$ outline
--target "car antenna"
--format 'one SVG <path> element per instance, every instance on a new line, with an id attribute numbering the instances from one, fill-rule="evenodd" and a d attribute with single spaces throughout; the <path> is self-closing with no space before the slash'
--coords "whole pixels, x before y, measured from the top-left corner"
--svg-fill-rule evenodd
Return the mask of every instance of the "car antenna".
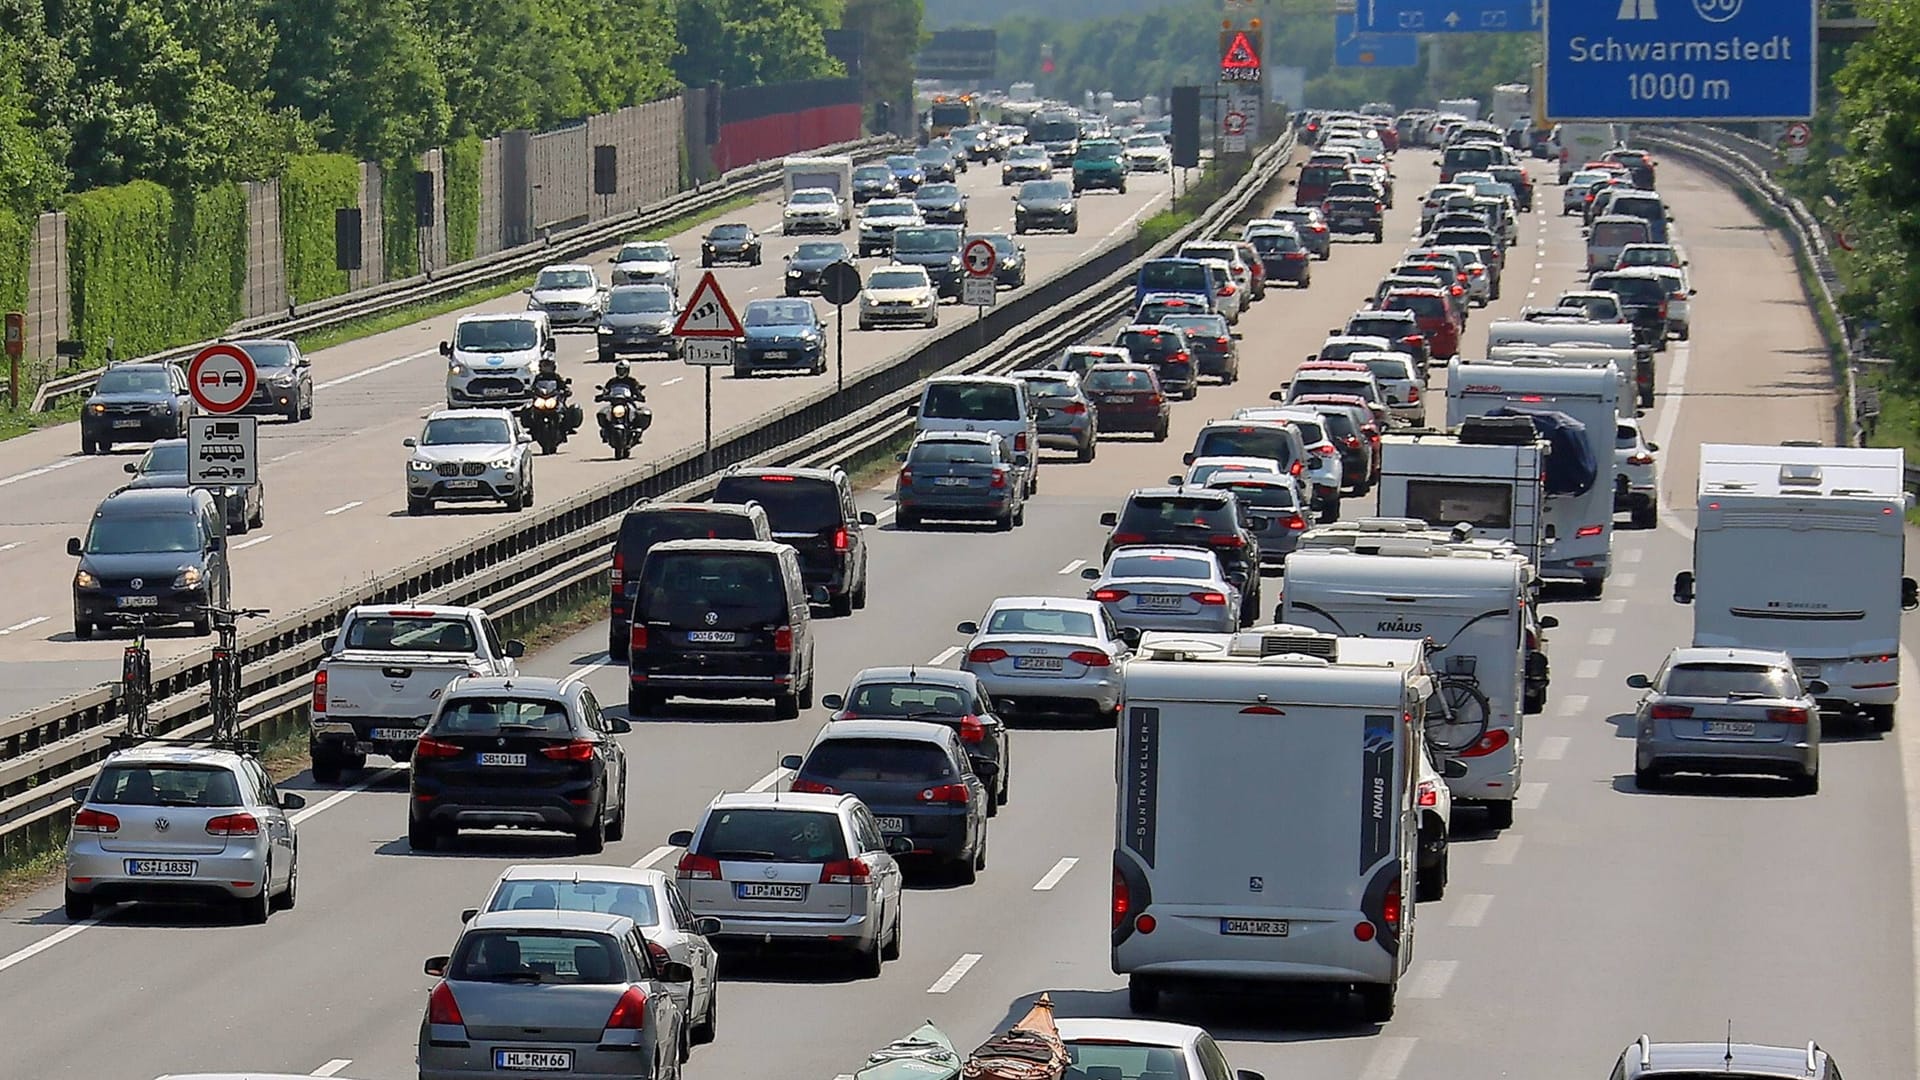
<path id="1" fill-rule="evenodd" d="M 1725 1067 L 1730 1070 L 1734 1060 L 1731 1039 L 1731 1019 L 1729 1018 L 1727 1025 L 1726 1047 L 1724 1061 Z"/>

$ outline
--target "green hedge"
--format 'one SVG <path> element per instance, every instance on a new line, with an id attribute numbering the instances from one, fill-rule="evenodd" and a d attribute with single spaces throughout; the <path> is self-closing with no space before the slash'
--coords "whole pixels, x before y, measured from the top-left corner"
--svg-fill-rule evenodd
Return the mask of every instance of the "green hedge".
<path id="1" fill-rule="evenodd" d="M 0 312 L 26 310 L 28 263 L 30 255 L 31 219 L 25 218 L 0 207 Z"/>
<path id="2" fill-rule="evenodd" d="M 467 136 L 453 141 L 443 149 L 444 189 L 448 260 L 456 264 L 471 259 L 476 255 L 479 224 L 480 161 L 483 143 L 477 136 Z"/>
<path id="3" fill-rule="evenodd" d="M 132 357 L 218 336 L 240 317 L 247 261 L 247 218 L 245 196 L 238 185 L 228 184 L 193 193 L 174 194 L 148 180 L 95 190 L 70 197 L 66 208 L 73 334 L 86 344 L 89 363 L 103 362 L 110 338 L 117 358 Z"/>
<path id="4" fill-rule="evenodd" d="M 413 175 L 419 166 L 413 159 L 407 158 L 382 166 L 382 209 L 386 280 L 390 281 L 410 277 L 419 273 L 419 237 L 414 218 Z"/>
<path id="5" fill-rule="evenodd" d="M 335 210 L 359 205 L 359 166 L 355 159 L 345 154 L 316 154 L 291 157 L 279 186 L 283 257 L 288 293 L 296 303 L 307 303 L 343 294 L 349 289 L 349 272 L 336 269 Z"/>

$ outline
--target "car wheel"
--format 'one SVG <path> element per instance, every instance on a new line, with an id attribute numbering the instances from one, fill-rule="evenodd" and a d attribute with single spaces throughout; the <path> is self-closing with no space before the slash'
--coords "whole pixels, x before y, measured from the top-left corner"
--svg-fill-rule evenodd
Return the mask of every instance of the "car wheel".
<path id="1" fill-rule="evenodd" d="M 92 623 L 76 619 L 74 623 L 74 635 L 77 640 L 90 640 L 94 634 L 94 627 Z"/>
<path id="2" fill-rule="evenodd" d="M 297 904 L 298 867 L 296 854 L 293 865 L 290 870 L 288 883 L 286 889 L 274 899 L 273 904 L 275 910 L 285 911 L 293 909 Z"/>
<path id="3" fill-rule="evenodd" d="M 797 704 L 800 709 L 805 710 L 813 708 L 815 695 L 814 688 L 814 679 L 811 670 L 804 688 L 797 693 Z"/>
<path id="4" fill-rule="evenodd" d="M 915 511 L 903 510 L 896 515 L 895 523 L 897 528 L 908 531 L 917 530 L 920 526 L 920 517 Z"/>
<path id="5" fill-rule="evenodd" d="M 1636 788 L 1643 791 L 1654 791 L 1659 789 L 1664 778 L 1660 771 L 1652 767 L 1643 768 L 1636 766 L 1634 774 Z"/>
<path id="6" fill-rule="evenodd" d="M 264 527 L 264 494 L 262 494 L 261 499 L 254 512 L 248 522 L 248 528 L 252 529 Z"/>
<path id="7" fill-rule="evenodd" d="M 1658 511 L 1656 506 L 1648 506 L 1643 508 L 1635 508 L 1632 513 L 1631 520 L 1634 527 L 1641 529 L 1652 529 L 1657 527 L 1658 519 Z"/>
<path id="8" fill-rule="evenodd" d="M 437 849 L 440 838 L 438 831 L 431 823 L 410 817 L 408 829 L 408 841 L 410 849 L 417 851 L 432 851 Z"/>
<path id="9" fill-rule="evenodd" d="M 644 717 L 652 715 L 660 708 L 664 700 L 660 695 L 648 691 L 630 690 L 628 696 L 628 714 L 633 717 Z"/>
<path id="10" fill-rule="evenodd" d="M 1810 796 L 1818 794 L 1820 785 L 1818 771 L 1810 771 L 1794 779 L 1793 788 L 1796 794 Z"/>
<path id="11" fill-rule="evenodd" d="M 1873 731 L 1884 734 L 1893 731 L 1895 724 L 1895 713 L 1893 704 L 1877 704 L 1864 707 Z"/>
<path id="12" fill-rule="evenodd" d="M 1024 502 L 1012 513 L 1012 524 L 1016 527 L 1023 526 L 1025 517 L 1025 505 Z"/>
<path id="13" fill-rule="evenodd" d="M 630 639 L 610 632 L 608 648 L 609 660 L 624 663 L 629 659 L 629 647 Z"/>
<path id="14" fill-rule="evenodd" d="M 869 573 L 863 573 L 858 587 L 853 592 L 852 603 L 855 610 L 863 609 L 867 606 L 869 587 Z"/>
<path id="15" fill-rule="evenodd" d="M 1011 531 L 1015 523 L 1013 511 L 1009 511 L 995 519 L 995 529 L 998 531 Z"/>
<path id="16" fill-rule="evenodd" d="M 904 926 L 904 915 L 899 905 L 896 905 L 896 914 L 893 931 L 882 951 L 882 961 L 898 961 L 902 953 Z"/>
<path id="17" fill-rule="evenodd" d="M 1443 846 L 1439 858 L 1432 867 L 1420 869 L 1417 873 L 1416 899 L 1420 902 L 1431 902 L 1441 900 L 1444 896 L 1449 874 L 1449 851 Z"/>
<path id="18" fill-rule="evenodd" d="M 311 773 L 316 783 L 331 784 L 338 783 L 341 777 L 343 760 L 328 744 L 310 740 Z"/>
<path id="19" fill-rule="evenodd" d="M 689 1043 L 696 1045 L 705 1045 L 714 1042 L 717 1035 L 717 1015 L 718 981 L 714 980 L 709 990 L 709 1002 L 701 1020 L 691 1027 L 689 1033 Z"/>
<path id="20" fill-rule="evenodd" d="M 978 855 L 973 856 L 964 856 L 950 864 L 951 875 L 955 884 L 962 886 L 969 886 L 977 883 L 978 871 Z"/>
<path id="21" fill-rule="evenodd" d="M 1136 1015 L 1149 1015 L 1158 1011 L 1162 994 L 1161 987 L 1157 981 L 1145 975 L 1133 975 L 1129 977 L 1128 992 L 1128 1000 L 1129 1010 Z"/>
<path id="22" fill-rule="evenodd" d="M 306 403 L 302 406 L 300 416 L 302 420 L 312 420 L 313 408 L 311 396 L 311 389 L 309 388 L 308 395 L 306 399 Z"/>
<path id="23" fill-rule="evenodd" d="M 113 444 L 110 439 L 102 438 L 97 441 L 98 450 L 100 454 L 111 454 L 113 450 Z"/>
<path id="24" fill-rule="evenodd" d="M 420 516 L 433 512 L 433 503 L 431 499 L 409 496 L 407 500 L 407 515 L 412 516 Z"/>
<path id="25" fill-rule="evenodd" d="M 296 393 L 294 401 L 290 403 L 288 408 L 284 415 L 284 419 L 291 424 L 299 423 L 302 418 L 302 410 L 298 401 L 298 394 Z"/>
<path id="26" fill-rule="evenodd" d="M 800 710 L 798 695 L 791 693 L 775 694 L 773 706 L 775 720 L 790 720 L 795 719 L 799 716 Z"/>
<path id="27" fill-rule="evenodd" d="M 607 825 L 604 815 L 604 807 L 596 807 L 593 817 L 588 826 L 575 832 L 576 850 L 580 855 L 595 855 L 603 852 L 608 835 Z"/>
<path id="28" fill-rule="evenodd" d="M 1154 442 L 1163 442 L 1168 438 L 1169 432 L 1169 427 L 1166 421 L 1162 421 L 1159 427 L 1156 428 L 1152 437 Z"/>
<path id="29" fill-rule="evenodd" d="M 207 636 L 212 634 L 213 628 L 211 616 L 206 616 L 194 620 L 192 624 L 194 635 L 199 636 Z"/>
<path id="30" fill-rule="evenodd" d="M 272 865 L 269 859 L 264 873 L 262 887 L 257 896 L 242 899 L 238 901 L 237 906 L 240 921 L 246 924 L 257 925 L 266 923 L 273 909 L 271 893 L 271 875 Z"/>
<path id="31" fill-rule="evenodd" d="M 606 840 L 613 842 L 618 842 L 624 839 L 628 804 L 627 791 L 623 782 L 619 805 L 615 816 L 606 829 Z"/>
<path id="32" fill-rule="evenodd" d="M 81 447 L 83 455 L 95 455 L 98 451 L 98 444 L 93 440 L 83 436 L 81 443 Z"/>
<path id="33" fill-rule="evenodd" d="M 64 890 L 64 912 L 67 918 L 75 921 L 87 919 L 93 915 L 95 908 L 95 903 L 92 896 L 75 892 L 70 887 Z"/>
<path id="34" fill-rule="evenodd" d="M 862 331 L 867 331 L 872 329 L 872 324 L 865 320 L 861 320 L 858 325 L 858 329 Z"/>
<path id="35" fill-rule="evenodd" d="M 1090 432 L 1085 442 L 1078 450 L 1076 456 L 1076 462 L 1085 463 L 1091 462 L 1095 459 L 1097 451 L 1097 437 Z"/>
<path id="36" fill-rule="evenodd" d="M 1391 1020 L 1394 1016 L 1397 983 L 1386 984 L 1363 984 L 1356 987 L 1360 1000 L 1363 1017 L 1373 1023 L 1382 1024 Z"/>
<path id="37" fill-rule="evenodd" d="M 864 978 L 877 978 L 881 976 L 884 964 L 883 944 L 877 933 L 872 945 L 858 951 L 855 955 L 855 968 L 858 975 Z"/>

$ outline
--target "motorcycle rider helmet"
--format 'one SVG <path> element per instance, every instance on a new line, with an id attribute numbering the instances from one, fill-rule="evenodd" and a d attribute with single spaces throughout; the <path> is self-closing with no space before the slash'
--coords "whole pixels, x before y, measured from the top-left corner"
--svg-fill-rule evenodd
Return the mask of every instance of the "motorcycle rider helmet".
<path id="1" fill-rule="evenodd" d="M 615 376 L 619 378 L 625 378 L 629 376 L 630 366 L 627 361 L 621 360 L 616 362 L 614 369 Z"/>
<path id="2" fill-rule="evenodd" d="M 540 373 L 554 373 L 557 369 L 556 361 L 554 357 L 550 356 L 543 356 L 540 360 L 538 365 Z"/>

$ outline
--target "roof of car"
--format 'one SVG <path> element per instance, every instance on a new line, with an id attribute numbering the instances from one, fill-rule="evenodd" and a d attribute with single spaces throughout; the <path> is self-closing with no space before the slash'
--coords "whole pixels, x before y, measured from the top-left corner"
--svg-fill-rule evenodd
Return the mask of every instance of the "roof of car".
<path id="1" fill-rule="evenodd" d="M 1691 646 L 1672 649 L 1668 657 L 1668 663 L 1677 664 L 1742 663 L 1791 668 L 1794 662 L 1786 653 L 1776 650 L 1751 648 L 1703 647 Z"/>
<path id="2" fill-rule="evenodd" d="M 500 874 L 500 880 L 542 880 L 601 881 L 619 882 L 650 886 L 657 886 L 668 880 L 667 875 L 661 870 L 610 864 L 564 863 L 536 863 L 510 866 Z"/>
<path id="3" fill-rule="evenodd" d="M 457 319 L 457 323 L 478 322 L 497 322 L 545 319 L 546 315 L 544 311 L 525 310 L 519 311 L 476 313 L 462 315 Z"/>
<path id="4" fill-rule="evenodd" d="M 147 362 L 139 361 L 127 361 L 110 364 L 107 370 L 133 369 L 138 370 L 164 370 L 174 367 L 170 363 L 154 361 Z"/>
<path id="5" fill-rule="evenodd" d="M 443 700 L 450 699 L 456 695 L 463 696 L 513 695 L 518 696 L 538 696 L 555 700 L 569 701 L 579 697 L 583 684 L 549 677 L 516 675 L 503 677 L 499 676 L 461 677 L 448 684 Z"/>
<path id="6" fill-rule="evenodd" d="M 709 810 L 730 809 L 776 809 L 807 812 L 837 813 L 848 803 L 858 803 L 857 798 L 852 795 L 778 791 L 756 792 L 741 791 L 737 792 L 724 792 L 714 798 L 709 806 Z"/>
<path id="7" fill-rule="evenodd" d="M 940 724 L 917 720 L 890 718 L 865 718 L 861 719 L 837 720 L 822 728 L 813 745 L 841 739 L 889 739 L 947 746 L 955 735 L 953 729 Z"/>
<path id="8" fill-rule="evenodd" d="M 1216 501 L 1225 502 L 1231 498 L 1230 494 L 1200 487 L 1188 486 L 1156 486 L 1136 489 L 1129 494 L 1129 501 L 1138 498 L 1195 497 L 1212 499 Z M 1237 420 L 1231 423 L 1245 423 Z"/>
<path id="9" fill-rule="evenodd" d="M 1668 1071 L 1713 1071 L 1733 1076 L 1756 1073 L 1785 1077 L 1808 1077 L 1817 1075 L 1827 1055 L 1816 1047 L 1777 1047 L 1739 1043 L 1712 1042 L 1708 1043 L 1650 1043 L 1647 1063 L 1635 1071 L 1641 1076 Z M 1816 1069 L 1808 1069 L 1809 1055 L 1814 1056 Z M 1630 1050 L 1629 1063 L 1638 1065 Z"/>
<path id="10" fill-rule="evenodd" d="M 124 488 L 111 493 L 103 499 L 96 509 L 96 514 L 106 510 L 111 506 L 117 511 L 124 509 L 177 509 L 184 503 L 191 504 L 202 494 L 202 488 Z"/>
<path id="11" fill-rule="evenodd" d="M 142 743 L 112 752 L 104 764 L 156 763 L 232 766 L 238 763 L 245 755 L 236 750 L 204 745 L 181 745 L 157 740 Z"/>
<path id="12" fill-rule="evenodd" d="M 1002 438 L 997 432 L 984 431 L 936 430 L 920 432 L 914 439 L 915 444 L 934 442 L 974 443 L 988 445 Z"/>
<path id="13" fill-rule="evenodd" d="M 707 551 L 742 554 L 760 554 L 778 556 L 784 551 L 792 551 L 789 545 L 775 541 L 763 541 L 755 539 L 718 539 L 697 538 L 661 541 L 649 548 L 649 555 Z"/>
<path id="14" fill-rule="evenodd" d="M 1078 1040 L 1124 1041 L 1150 1045 L 1192 1047 L 1207 1033 L 1203 1028 L 1182 1024 L 1125 1018 L 1085 1017 L 1062 1017 L 1055 1022 L 1062 1041 L 1072 1042 Z"/>
<path id="15" fill-rule="evenodd" d="M 912 665 L 914 666 L 880 666 L 865 668 L 855 674 L 849 684 L 850 687 L 879 682 L 912 682 L 940 686 L 977 690 L 979 685 L 978 678 L 973 672 L 950 668 Z"/>
<path id="16" fill-rule="evenodd" d="M 634 928 L 633 920 L 626 916 L 609 913 L 554 909 L 517 909 L 479 913 L 465 925 L 467 930 L 506 929 L 552 929 L 585 931 L 621 935 Z"/>
<path id="17" fill-rule="evenodd" d="M 1208 548 L 1192 545 L 1155 544 L 1157 545 L 1129 545 L 1116 549 L 1114 555 L 1110 557 L 1109 562 L 1119 557 L 1161 557 L 1203 560 L 1214 566 L 1218 566 L 1217 555 Z"/>
<path id="18" fill-rule="evenodd" d="M 1098 612 L 1102 606 L 1091 599 L 1053 596 L 1008 596 L 996 598 L 989 604 L 989 612 L 1014 608 L 1050 609 L 1087 612 Z"/>
<path id="19" fill-rule="evenodd" d="M 587 264 L 571 263 L 562 263 L 560 264 L 550 264 L 542 267 L 539 273 L 544 273 L 556 271 L 585 271 L 591 274 L 595 268 Z"/>
<path id="20" fill-rule="evenodd" d="M 461 408 L 459 409 L 438 409 L 428 414 L 425 420 L 429 422 L 440 419 L 451 418 L 476 417 L 513 420 L 515 415 L 512 411 L 504 409 L 480 408 Z"/>

